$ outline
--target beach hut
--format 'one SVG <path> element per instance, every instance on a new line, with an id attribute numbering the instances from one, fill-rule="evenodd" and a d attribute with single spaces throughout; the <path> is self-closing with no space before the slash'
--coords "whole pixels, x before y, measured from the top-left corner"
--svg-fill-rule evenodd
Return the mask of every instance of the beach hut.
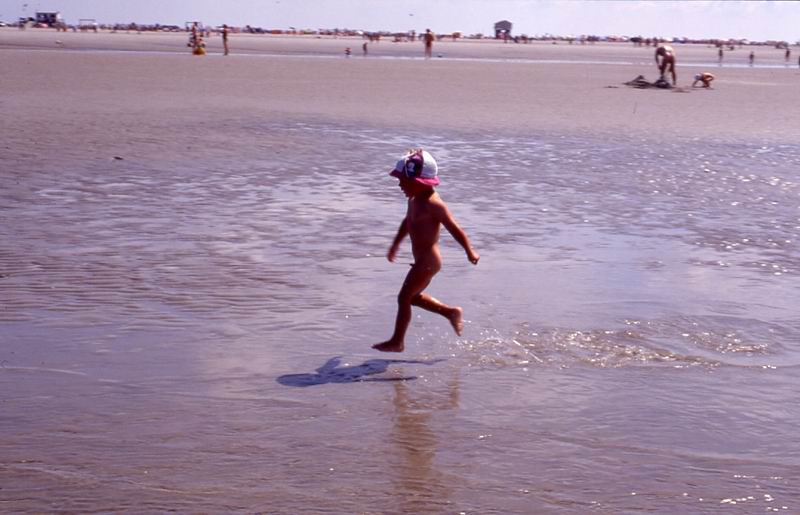
<path id="1" fill-rule="evenodd" d="M 511 36 L 512 23 L 507 20 L 501 20 L 494 24 L 495 34 L 496 39 L 503 39 Z"/>

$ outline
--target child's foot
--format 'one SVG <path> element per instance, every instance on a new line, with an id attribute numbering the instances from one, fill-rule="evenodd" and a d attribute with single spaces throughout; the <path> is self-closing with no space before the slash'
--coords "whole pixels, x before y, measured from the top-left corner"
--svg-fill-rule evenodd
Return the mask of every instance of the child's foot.
<path id="1" fill-rule="evenodd" d="M 454 330 L 459 337 L 463 329 L 463 325 L 462 316 L 463 310 L 459 307 L 454 307 L 448 317 Z"/>
<path id="2" fill-rule="evenodd" d="M 402 341 L 398 343 L 391 340 L 378 344 L 372 346 L 373 349 L 383 352 L 404 352 L 404 345 Z"/>

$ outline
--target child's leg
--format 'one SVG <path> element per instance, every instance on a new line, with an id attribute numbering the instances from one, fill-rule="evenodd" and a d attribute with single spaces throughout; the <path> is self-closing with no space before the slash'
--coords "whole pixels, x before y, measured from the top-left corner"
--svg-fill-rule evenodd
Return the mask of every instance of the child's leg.
<path id="1" fill-rule="evenodd" d="M 408 273 L 400 292 L 398 295 L 398 309 L 394 332 L 391 338 L 387 341 L 373 346 L 376 350 L 387 352 L 402 352 L 404 349 L 404 339 L 406 331 L 411 319 L 411 311 L 412 301 L 427 287 L 436 271 L 430 270 L 418 265 L 413 265 Z"/>
<path id="2" fill-rule="evenodd" d="M 412 305 L 420 307 L 428 311 L 442 315 L 449 320 L 456 334 L 460 336 L 463 327 L 462 316 L 462 309 L 459 307 L 452 307 L 445 304 L 429 295 L 424 293 L 420 293 L 412 299 Z"/>

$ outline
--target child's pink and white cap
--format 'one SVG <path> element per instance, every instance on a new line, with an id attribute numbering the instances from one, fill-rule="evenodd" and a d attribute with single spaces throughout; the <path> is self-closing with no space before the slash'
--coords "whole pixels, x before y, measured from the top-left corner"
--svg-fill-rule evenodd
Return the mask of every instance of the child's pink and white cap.
<path id="1" fill-rule="evenodd" d="M 391 176 L 400 178 L 404 177 L 429 186 L 435 186 L 439 185 L 440 181 L 438 177 L 438 166 L 432 155 L 428 152 L 422 149 L 416 149 L 408 152 L 398 161 L 395 167 L 390 173 Z"/>

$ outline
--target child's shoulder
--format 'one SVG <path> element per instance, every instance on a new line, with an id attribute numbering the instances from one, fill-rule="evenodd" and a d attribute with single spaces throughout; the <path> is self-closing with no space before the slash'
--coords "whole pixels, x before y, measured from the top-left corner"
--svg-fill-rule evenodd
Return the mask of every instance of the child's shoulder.
<path id="1" fill-rule="evenodd" d="M 418 205 L 439 205 L 445 203 L 435 190 L 430 190 L 430 192 L 423 193 L 415 196 L 411 200 Z"/>
<path id="2" fill-rule="evenodd" d="M 438 216 L 446 216 L 449 211 L 448 206 L 438 193 L 434 193 L 434 194 L 430 196 L 427 202 L 430 210 Z"/>
<path id="3" fill-rule="evenodd" d="M 432 204 L 441 205 L 443 206 L 446 205 L 444 200 L 442 198 L 437 191 L 434 190 L 432 194 L 430 195 L 429 200 Z"/>

